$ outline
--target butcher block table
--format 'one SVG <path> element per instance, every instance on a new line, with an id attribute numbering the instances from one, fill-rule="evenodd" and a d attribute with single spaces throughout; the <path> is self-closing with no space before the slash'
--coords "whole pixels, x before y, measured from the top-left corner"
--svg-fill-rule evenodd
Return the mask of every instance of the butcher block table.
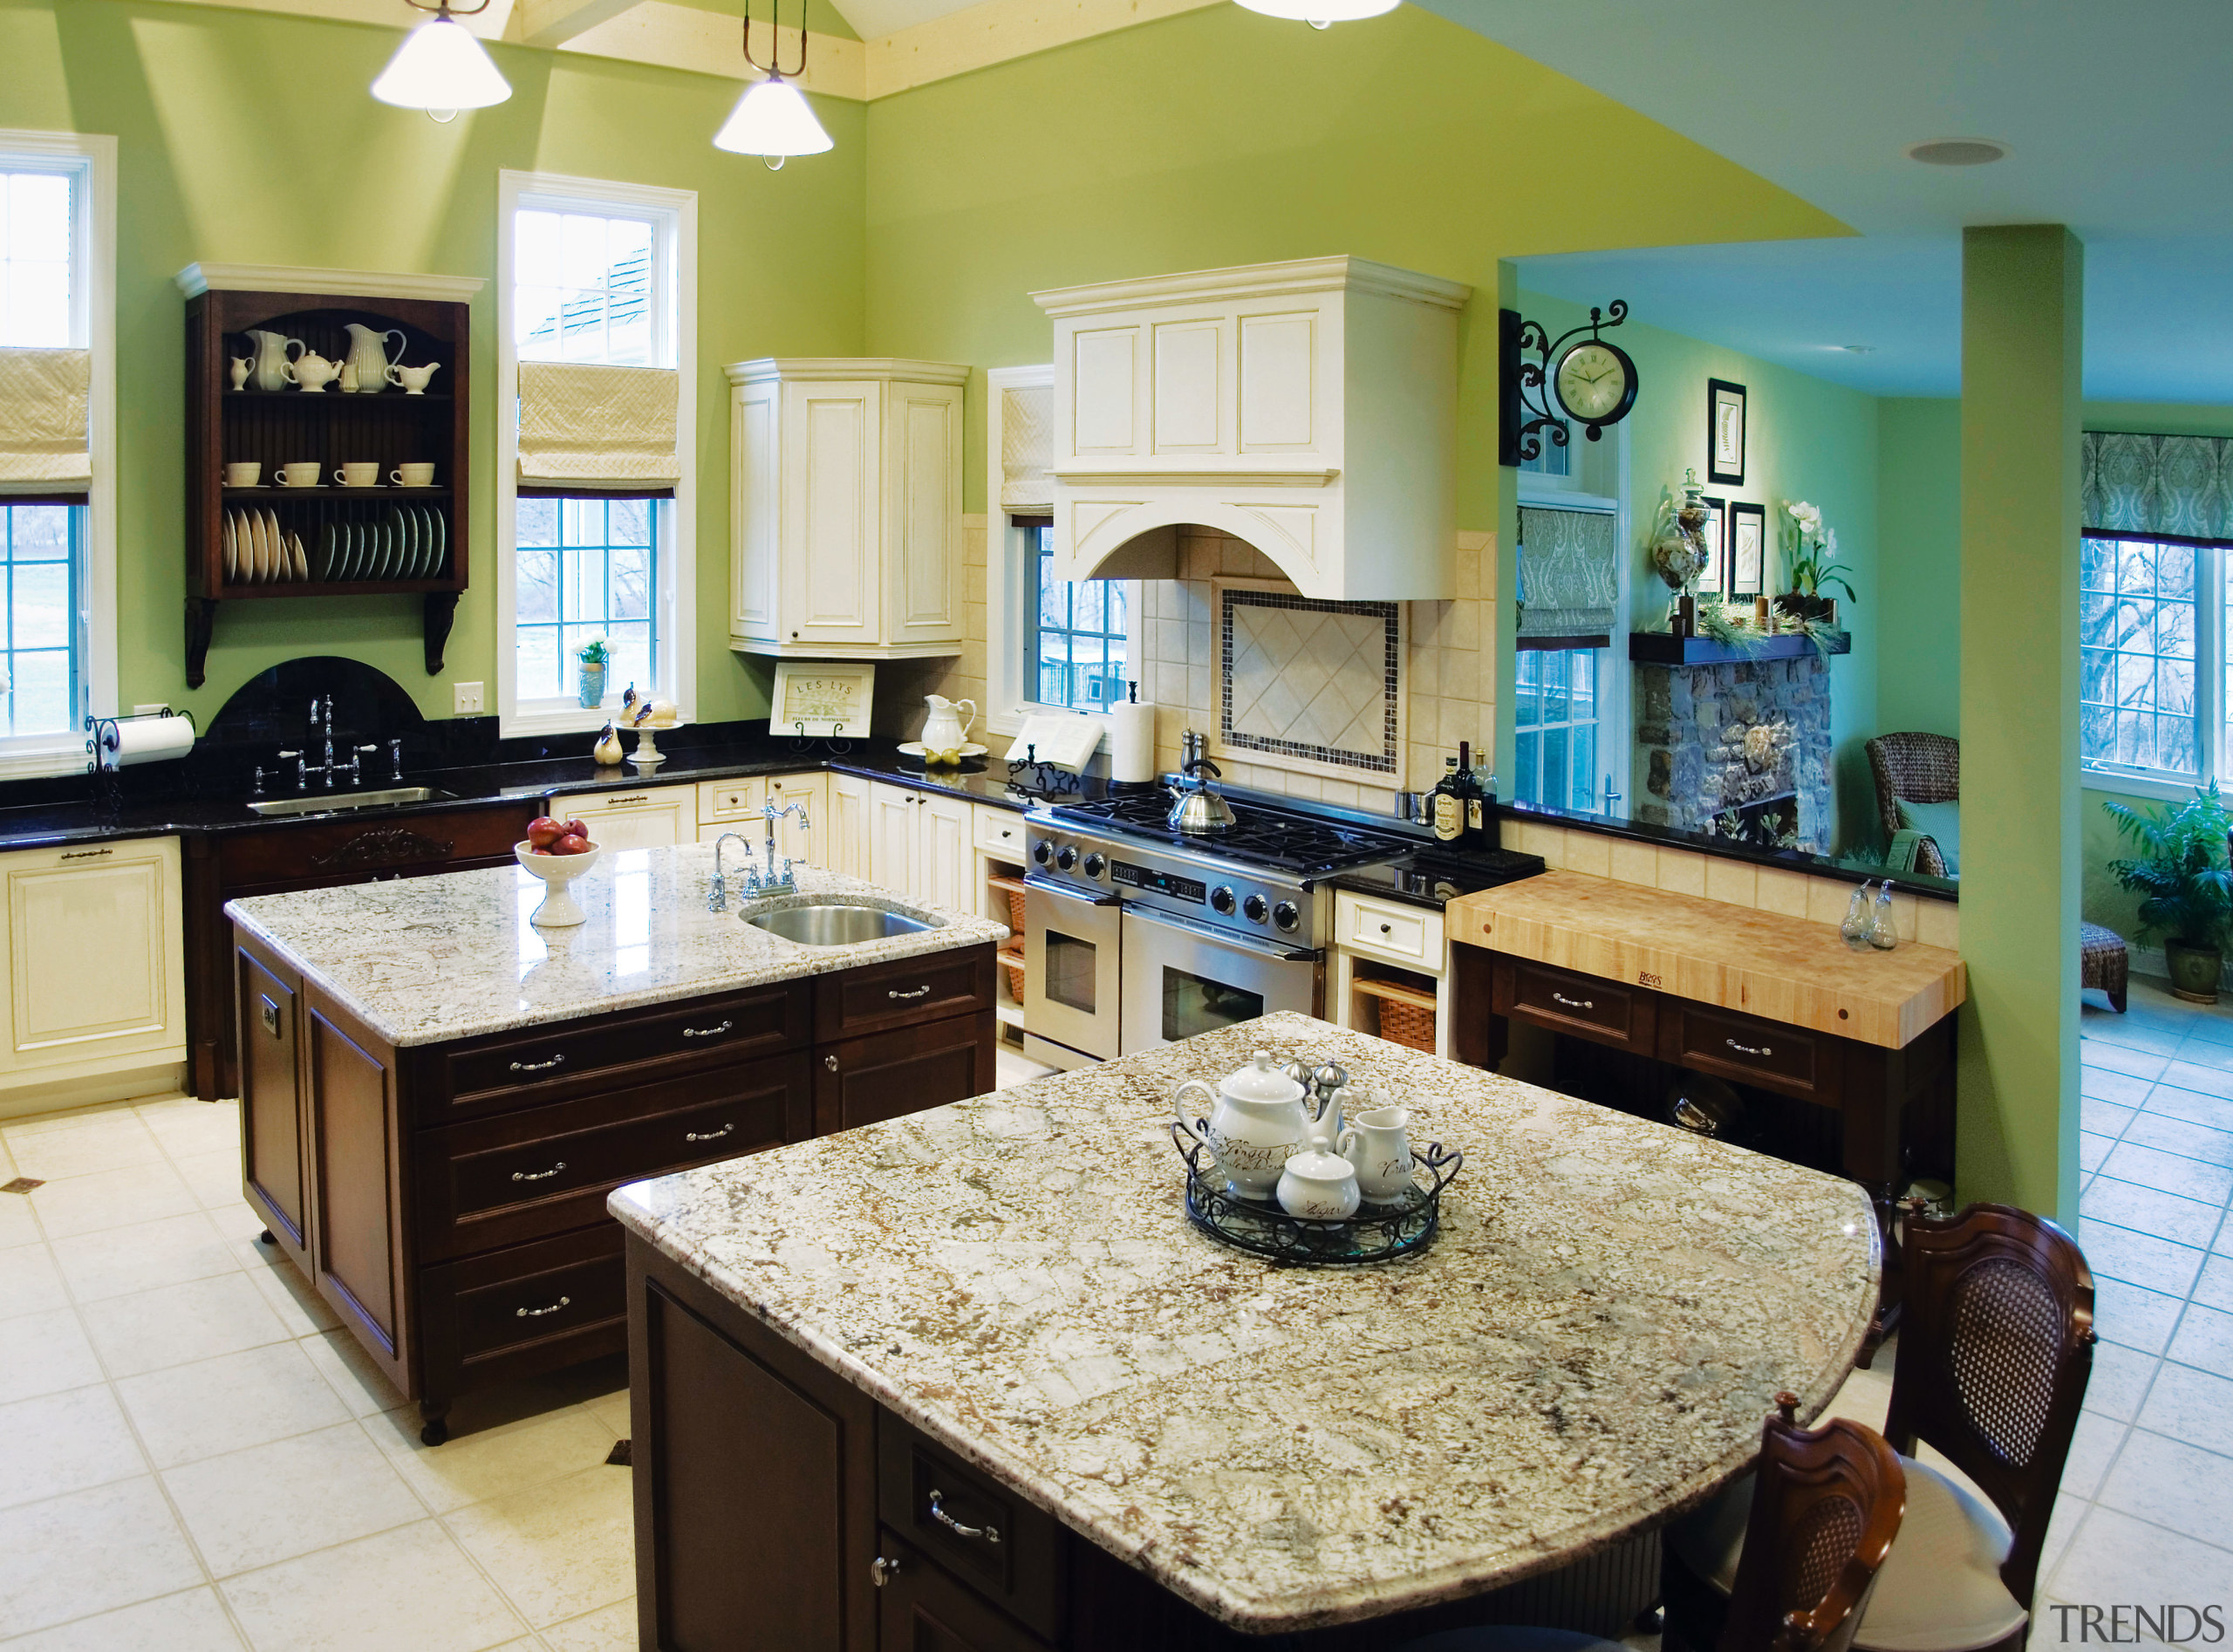
<path id="1" fill-rule="evenodd" d="M 1965 968 L 1956 952 L 1905 942 L 1889 952 L 1851 950 L 1834 926 L 1570 871 L 1554 871 L 1452 900 L 1445 910 L 1456 978 L 1453 1054 L 1490 1068 L 1503 1060 L 1513 1020 L 1635 1058 L 1610 1068 L 1626 1075 L 1631 1109 L 1662 1117 L 1666 1066 L 1684 1068 L 1829 1109 L 1836 1115 L 1838 1169 L 1868 1190 L 1886 1236 L 1885 1300 L 1871 1346 L 1897 1323 L 1898 1281 L 1893 1202 L 1914 1175 L 1952 1180 L 1956 1010 L 1966 996 Z"/>

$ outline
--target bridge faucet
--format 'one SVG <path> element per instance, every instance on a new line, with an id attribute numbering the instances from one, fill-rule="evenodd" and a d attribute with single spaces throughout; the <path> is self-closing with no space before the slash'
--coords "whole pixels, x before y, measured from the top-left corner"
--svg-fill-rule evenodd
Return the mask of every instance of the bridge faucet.
<path id="1" fill-rule="evenodd" d="M 748 857 L 750 845 L 739 833 L 724 831 L 715 841 L 715 867 L 707 898 L 707 911 L 718 912 L 727 911 L 727 881 L 722 868 L 721 852 L 726 843 L 733 840 L 743 844 Z"/>

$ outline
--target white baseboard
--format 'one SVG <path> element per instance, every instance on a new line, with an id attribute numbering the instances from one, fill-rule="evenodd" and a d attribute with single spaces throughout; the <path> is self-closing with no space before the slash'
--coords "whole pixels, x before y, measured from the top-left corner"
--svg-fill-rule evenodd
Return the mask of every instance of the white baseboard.
<path id="1" fill-rule="evenodd" d="M 187 1068 L 184 1062 L 173 1062 L 127 1071 L 13 1085 L 0 1092 L 0 1119 L 14 1119 L 121 1101 L 185 1092 Z"/>

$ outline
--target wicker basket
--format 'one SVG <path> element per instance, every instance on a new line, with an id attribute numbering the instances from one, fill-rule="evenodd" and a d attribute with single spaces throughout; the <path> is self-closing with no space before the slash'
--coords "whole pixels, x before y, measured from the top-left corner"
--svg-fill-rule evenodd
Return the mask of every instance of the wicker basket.
<path id="1" fill-rule="evenodd" d="M 1005 948 L 996 953 L 996 960 L 1006 974 L 1010 995 L 1016 1004 L 1023 1004 L 1025 997 L 1025 962 L 1022 948 L 1019 945 L 1011 950 Z"/>
<path id="2" fill-rule="evenodd" d="M 992 886 L 1000 891 L 1006 897 L 1007 910 L 1007 924 L 1015 937 L 1021 938 L 1026 932 L 1026 890 L 1021 881 L 1003 877 L 987 879 Z"/>
<path id="3" fill-rule="evenodd" d="M 1436 1047 L 1436 1008 L 1432 995 L 1397 983 L 1359 979 L 1354 982 L 1355 990 L 1376 1000 L 1378 1036 L 1385 1040 L 1424 1053 L 1433 1054 Z"/>

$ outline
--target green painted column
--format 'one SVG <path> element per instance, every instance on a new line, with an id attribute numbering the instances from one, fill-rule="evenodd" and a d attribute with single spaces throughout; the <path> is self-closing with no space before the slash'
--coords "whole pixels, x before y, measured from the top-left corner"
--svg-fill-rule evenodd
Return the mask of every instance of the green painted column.
<path id="1" fill-rule="evenodd" d="M 2078 610 L 2083 246 L 2062 225 L 1973 228 L 1964 231 L 1961 472 L 1961 714 L 1963 809 L 1961 948 L 1969 970 L 1969 1003 L 1962 1013 L 1956 1150 L 1958 1198 L 2007 1202 L 2075 1224 L 2078 1211 L 2079 829 Z"/>
<path id="2" fill-rule="evenodd" d="M 1514 730 L 1516 604 L 1518 584 L 1518 470 L 1499 465 L 1496 474 L 1496 580 L 1494 596 L 1493 689 L 1485 681 L 1483 693 L 1493 692 L 1495 771 L 1500 777 L 1499 786 L 1507 799 L 1516 793 L 1518 768 Z M 1499 310 L 1519 308 L 1519 276 L 1515 263 L 1501 259 L 1497 264 Z M 1414 781 L 1422 788 L 1431 781 Z M 1485 324 L 1494 326 L 1493 315 Z M 1499 360 L 1499 372 L 1508 365 Z"/>

